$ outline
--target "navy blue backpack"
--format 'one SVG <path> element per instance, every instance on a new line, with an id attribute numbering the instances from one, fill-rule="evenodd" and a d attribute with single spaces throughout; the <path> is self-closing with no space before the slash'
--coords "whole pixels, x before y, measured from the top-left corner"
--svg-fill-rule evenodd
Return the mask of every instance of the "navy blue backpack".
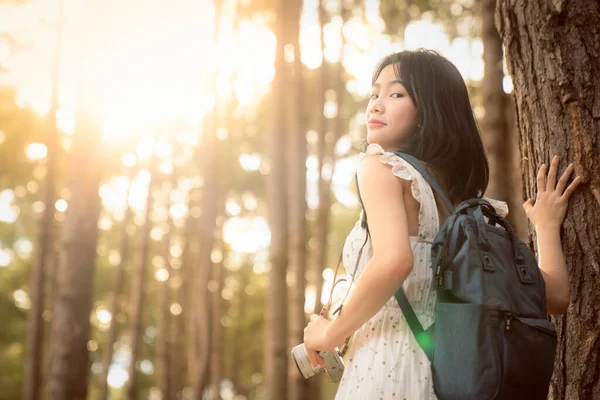
<path id="1" fill-rule="evenodd" d="M 394 295 L 417 341 L 430 360 L 436 397 L 443 400 L 546 399 L 552 374 L 557 342 L 555 328 L 547 316 L 545 284 L 533 253 L 514 233 L 509 223 L 499 215 L 489 202 L 481 198 L 474 198 L 463 202 L 455 208 L 421 161 L 405 153 L 393 152 L 410 164 L 419 172 L 450 211 L 450 215 L 434 238 L 431 255 L 437 299 L 435 306 L 435 323 L 425 331 L 401 288 Z"/>

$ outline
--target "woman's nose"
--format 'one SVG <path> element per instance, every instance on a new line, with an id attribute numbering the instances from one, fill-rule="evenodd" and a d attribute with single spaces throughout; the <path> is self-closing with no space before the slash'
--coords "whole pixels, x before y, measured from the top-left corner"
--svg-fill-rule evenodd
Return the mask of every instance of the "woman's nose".
<path id="1" fill-rule="evenodd" d="M 382 113 L 384 109 L 384 106 L 379 98 L 372 102 L 371 107 L 371 112 L 373 112 Z"/>

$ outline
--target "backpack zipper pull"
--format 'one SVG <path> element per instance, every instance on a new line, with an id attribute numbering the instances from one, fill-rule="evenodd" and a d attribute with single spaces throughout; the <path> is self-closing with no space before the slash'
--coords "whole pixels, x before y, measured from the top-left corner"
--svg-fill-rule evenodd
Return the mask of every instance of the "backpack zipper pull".
<path id="1" fill-rule="evenodd" d="M 506 331 L 510 331 L 511 329 L 511 320 L 512 316 L 511 314 L 507 314 L 507 317 L 505 323 L 505 327 Z"/>

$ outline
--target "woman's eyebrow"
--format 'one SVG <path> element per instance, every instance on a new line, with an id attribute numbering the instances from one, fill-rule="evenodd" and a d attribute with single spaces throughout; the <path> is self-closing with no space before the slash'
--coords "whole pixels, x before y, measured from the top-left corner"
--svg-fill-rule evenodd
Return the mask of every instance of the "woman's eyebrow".
<path id="1" fill-rule="evenodd" d="M 386 83 L 386 86 L 391 86 L 397 84 L 403 85 L 401 81 L 397 80 L 393 80 Z M 373 84 L 373 88 L 380 88 L 381 86 L 381 84 L 377 82 Z"/>

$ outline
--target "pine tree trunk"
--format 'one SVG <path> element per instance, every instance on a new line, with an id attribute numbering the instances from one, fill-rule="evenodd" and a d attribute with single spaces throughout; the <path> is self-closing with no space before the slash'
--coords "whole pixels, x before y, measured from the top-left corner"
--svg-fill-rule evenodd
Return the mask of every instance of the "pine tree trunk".
<path id="1" fill-rule="evenodd" d="M 170 398 L 172 394 L 170 374 L 171 370 L 172 355 L 176 355 L 171 348 L 171 316 L 170 307 L 171 303 L 170 288 L 170 284 L 172 280 L 173 269 L 171 267 L 170 254 L 170 250 L 172 239 L 175 235 L 175 227 L 169 211 L 167 212 L 167 219 L 168 231 L 164 239 L 164 266 L 168 274 L 166 280 L 159 282 L 159 309 L 160 317 L 158 323 L 159 327 L 157 341 L 157 361 L 158 383 L 162 396 L 166 399 Z M 166 201 L 168 211 L 171 206 L 169 201 L 171 189 L 167 190 L 167 197 Z"/>
<path id="2" fill-rule="evenodd" d="M 202 138 L 203 158 L 201 169 L 203 180 L 201 205 L 202 213 L 199 220 L 198 241 L 198 259 L 194 290 L 197 297 L 194 306 L 197 310 L 196 315 L 196 336 L 198 352 L 194 385 L 194 398 L 202 400 L 202 394 L 210 378 L 209 372 L 211 341 L 211 302 L 208 290 L 208 284 L 210 280 L 212 267 L 211 254 L 214 243 L 214 234 L 216 227 L 218 192 L 218 185 L 220 177 L 218 165 L 217 150 L 218 143 L 216 133 L 218 126 L 218 103 L 217 101 L 207 123 L 207 127 Z M 214 47 L 218 46 L 219 28 L 222 11 L 222 0 L 214 0 L 215 14 L 215 21 L 213 35 Z M 216 95 L 215 77 L 212 78 L 210 91 Z"/>
<path id="3" fill-rule="evenodd" d="M 150 233 L 152 228 L 153 188 L 153 183 L 156 178 L 156 154 L 153 152 L 150 164 L 150 181 L 148 184 L 148 194 L 145 207 L 145 218 L 143 227 L 137 267 L 132 279 L 130 327 L 131 357 L 130 363 L 128 371 L 129 377 L 126 387 L 125 394 L 127 400 L 137 400 L 140 396 L 137 379 L 137 364 L 141 351 L 142 327 L 143 323 L 142 319 L 144 302 L 144 285 L 147 280 L 147 266 L 150 248 Z"/>
<path id="4" fill-rule="evenodd" d="M 307 248 L 306 243 L 307 237 L 306 214 L 307 209 L 306 198 L 306 166 L 307 152 L 304 93 L 303 66 L 301 59 L 299 37 L 302 2 L 297 0 L 290 5 L 290 42 L 294 47 L 294 55 L 293 72 L 289 80 L 291 95 L 289 99 L 289 113 L 290 140 L 288 144 L 289 176 L 289 245 L 289 268 L 294 277 L 290 291 L 291 295 L 290 304 L 290 338 L 289 349 L 303 342 L 304 329 L 307 322 L 304 309 L 305 300 L 306 280 Z M 288 398 L 292 400 L 305 400 L 308 395 L 309 383 L 299 372 L 290 357 L 290 380 Z"/>
<path id="5" fill-rule="evenodd" d="M 507 202 L 510 213 L 507 219 L 519 237 L 526 237 L 527 221 L 522 206 L 522 181 L 518 166 L 520 158 L 515 129 L 507 117 L 507 109 L 511 102 L 508 94 L 504 93 L 503 86 L 503 58 L 502 41 L 494 23 L 494 14 L 497 0 L 484 0 L 481 5 L 482 25 L 482 39 L 484 47 L 483 55 L 485 66 L 485 72 L 483 80 L 483 104 L 485 108 L 485 115 L 483 122 L 482 136 L 490 167 L 490 179 L 486 193 L 489 197 Z"/>
<path id="6" fill-rule="evenodd" d="M 210 369 L 212 392 L 217 396 L 212 398 L 221 399 L 220 390 L 220 384 L 223 377 L 223 334 L 224 330 L 221 321 L 223 314 L 223 301 L 222 294 L 225 271 L 222 261 L 214 262 L 214 269 L 213 280 L 215 289 L 212 293 L 212 324 L 211 347 L 211 367 Z M 224 250 L 221 245 L 221 251 Z M 225 199 L 220 200 L 224 202 Z"/>
<path id="7" fill-rule="evenodd" d="M 270 400 L 283 399 L 287 396 L 288 363 L 287 308 L 287 244 L 288 240 L 287 211 L 287 189 L 286 146 L 288 132 L 285 124 L 286 68 L 284 57 L 284 49 L 287 37 L 286 4 L 285 0 L 276 0 L 276 12 L 275 33 L 277 38 L 275 64 L 275 74 L 272 86 L 271 97 L 273 125 L 270 135 L 270 171 L 267 178 L 267 193 L 268 215 L 271 232 L 271 240 L 269 250 L 269 287 L 266 308 L 266 341 L 265 346 L 266 398 Z"/>
<path id="8" fill-rule="evenodd" d="M 197 245 L 198 241 L 195 234 L 198 224 L 198 219 L 192 216 L 199 207 L 198 203 L 200 192 L 199 188 L 194 188 L 190 191 L 189 208 L 189 213 L 187 217 L 185 229 L 185 243 L 182 255 L 182 263 L 181 272 L 183 280 L 180 292 L 182 303 L 182 312 L 180 320 L 180 336 L 185 332 L 186 338 L 185 346 L 186 362 L 185 366 L 187 374 L 185 387 L 194 388 L 196 369 L 196 359 L 198 354 L 197 339 L 196 308 L 195 304 L 196 294 L 196 275 L 199 271 L 195 267 L 197 259 Z"/>
<path id="9" fill-rule="evenodd" d="M 534 198 L 536 193 L 536 173 L 542 162 L 548 164 L 554 153 L 561 158 L 560 174 L 569 162 L 573 162 L 576 174 L 583 178 L 583 182 L 571 200 L 563 231 L 563 244 L 571 282 L 571 303 L 565 316 L 555 319 L 559 340 L 550 394 L 551 399 L 600 399 L 600 302 L 600 207 L 600 177 L 597 173 L 600 165 L 600 37 L 600 8 L 597 1 L 587 0 L 557 1 L 533 0 L 499 1 L 496 16 L 496 22 L 507 52 L 508 67 L 514 83 L 514 96 L 517 108 L 521 151 L 524 161 L 522 170 L 527 196 Z"/>
<path id="10" fill-rule="evenodd" d="M 234 343 L 242 343 L 247 336 L 247 333 L 245 329 L 245 320 L 247 313 L 247 306 L 248 296 L 246 292 L 246 288 L 250 282 L 249 273 L 241 270 L 238 271 L 240 281 L 239 290 L 235 297 L 235 303 L 237 319 L 234 326 L 233 339 Z M 231 366 L 231 379 L 236 390 L 239 393 L 244 391 L 244 383 L 242 377 L 242 372 L 246 365 L 245 346 L 241 346 L 238 351 L 234 351 L 232 355 Z"/>
<path id="11" fill-rule="evenodd" d="M 102 369 L 99 379 L 100 384 L 98 400 L 104 400 L 108 399 L 109 390 L 107 381 L 110 365 L 112 361 L 114 346 L 117 338 L 118 316 L 120 310 L 119 303 L 119 299 L 122 294 L 125 278 L 125 266 L 128 258 L 129 250 L 129 235 L 127 231 L 132 215 L 132 208 L 127 204 L 125 214 L 121 224 L 119 251 L 120 260 L 117 266 L 113 286 L 113 290 L 110 305 L 111 320 L 107 340 L 102 357 Z M 133 179 L 133 174 L 129 176 L 130 184 L 126 195 L 128 199 L 131 188 L 131 182 Z"/>
<path id="12" fill-rule="evenodd" d="M 191 240 L 191 231 L 193 218 L 189 215 L 191 212 L 191 204 L 190 207 L 184 229 L 184 240 L 181 258 L 180 269 L 173 269 L 173 278 L 182 283 L 179 287 L 174 285 L 172 288 L 172 296 L 175 302 L 181 306 L 181 313 L 178 315 L 172 315 L 171 322 L 172 354 L 177 355 L 171 359 L 171 386 L 172 394 L 169 398 L 177 399 L 177 396 L 181 396 L 186 385 L 186 361 L 195 357 L 186 348 L 186 324 L 189 314 L 193 315 L 187 302 L 190 290 L 189 280 L 193 279 L 192 275 L 191 258 L 189 245 Z"/>
<path id="13" fill-rule="evenodd" d="M 328 123 L 324 113 L 325 103 L 325 93 L 328 88 L 328 64 L 324 57 L 323 61 L 319 69 L 319 86 L 317 90 L 318 100 L 316 109 L 318 114 L 319 127 L 318 128 L 319 136 L 317 146 L 317 164 L 319 175 L 318 189 L 319 201 L 317 212 L 317 219 L 315 227 L 315 235 L 317 243 L 316 256 L 316 266 L 314 278 L 314 283 L 316 291 L 316 298 L 315 302 L 314 313 L 317 314 L 321 311 L 322 305 L 321 301 L 322 293 L 323 279 L 322 274 L 327 262 L 327 256 L 329 225 L 329 218 L 331 201 L 329 181 L 324 177 L 323 168 L 326 160 L 327 150 L 327 144 L 326 140 Z M 326 22 L 325 20 L 327 16 L 323 4 L 319 1 L 319 19 L 321 35 L 321 51 L 324 55 L 323 28 Z"/>
<path id="14" fill-rule="evenodd" d="M 71 150 L 69 156 L 69 179 L 66 186 L 71 195 L 63 226 L 57 284 L 51 335 L 51 361 L 49 375 L 49 397 L 54 400 L 84 400 L 87 396 L 88 372 L 90 368 L 87 346 L 90 330 L 90 313 L 92 309 L 93 283 L 98 232 L 97 225 L 101 204 L 98 194 L 102 169 L 101 129 L 98 121 L 88 112 L 90 100 L 84 86 L 78 96 L 77 121 Z M 50 203 L 45 207 L 53 207 Z"/>
<path id="15" fill-rule="evenodd" d="M 45 323 L 43 318 L 46 282 L 45 281 L 46 275 L 45 271 L 49 262 L 56 261 L 54 256 L 54 245 L 55 233 L 54 218 L 56 195 L 57 158 L 59 149 L 59 134 L 56 122 L 56 114 L 59 107 L 58 94 L 60 82 L 59 78 L 62 43 L 63 17 L 62 2 L 60 12 L 57 29 L 57 45 L 54 58 L 52 81 L 51 107 L 47 117 L 46 138 L 45 144 L 47 149 L 45 187 L 43 201 L 45 206 L 42 217 L 39 223 L 39 235 L 35 261 L 32 265 L 30 273 L 30 286 L 31 308 L 27 316 L 26 355 L 24 381 L 24 400 L 36 400 L 40 398 L 42 383 L 43 348 Z"/>
<path id="16" fill-rule="evenodd" d="M 196 326 L 197 354 L 194 397 L 201 400 L 203 392 L 208 383 L 211 345 L 211 299 L 208 287 L 211 277 L 212 264 L 211 255 L 214 244 L 214 234 L 216 227 L 219 175 L 217 153 L 218 142 L 216 136 L 218 118 L 215 105 L 215 109 L 208 127 L 205 131 L 202 145 L 205 150 L 203 156 L 203 166 L 202 170 L 204 181 L 202 188 L 202 213 L 199 220 L 198 239 L 198 257 L 195 288 L 196 300 L 194 306 L 196 310 Z"/>

